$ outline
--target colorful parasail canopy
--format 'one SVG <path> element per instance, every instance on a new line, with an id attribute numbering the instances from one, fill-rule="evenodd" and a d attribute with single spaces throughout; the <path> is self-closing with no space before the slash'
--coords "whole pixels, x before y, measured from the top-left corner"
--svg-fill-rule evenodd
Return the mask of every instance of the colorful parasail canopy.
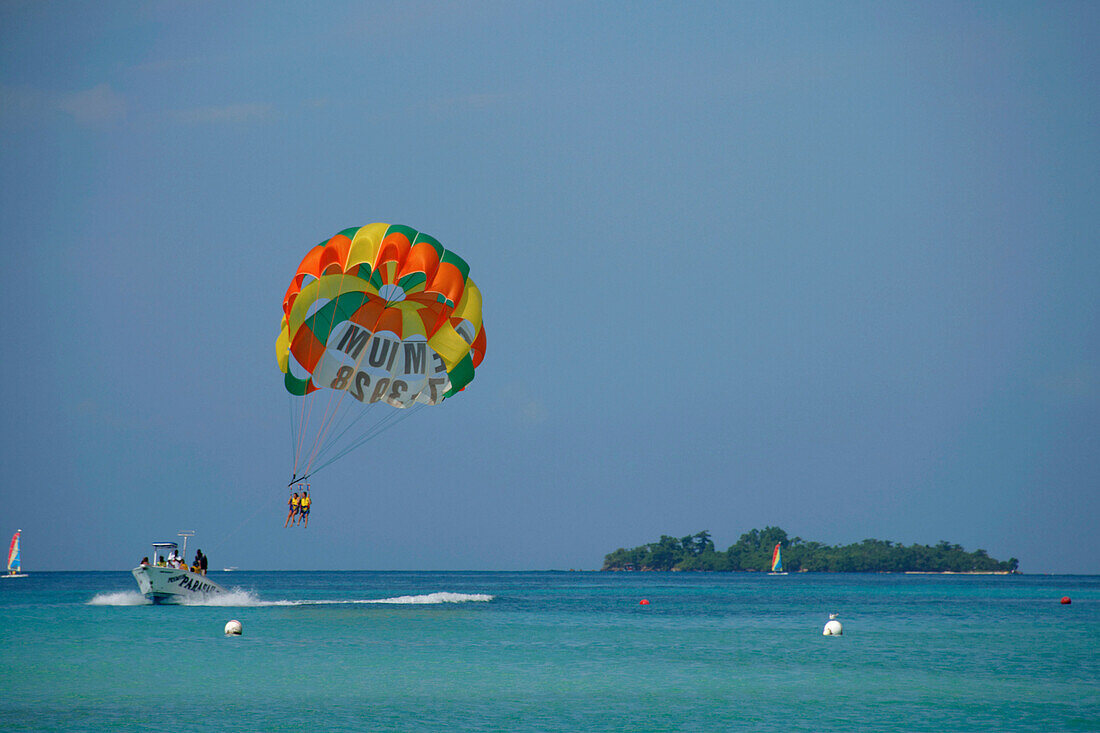
<path id="1" fill-rule="evenodd" d="M 479 289 L 468 277 L 469 267 L 461 257 L 443 247 L 436 239 L 406 226 L 377 223 L 347 229 L 310 249 L 297 269 L 283 299 L 282 329 L 276 343 L 276 354 L 288 393 L 302 399 L 321 391 L 328 400 L 323 407 L 303 403 L 298 409 L 294 477 L 307 476 L 321 467 L 320 461 L 338 438 L 345 438 L 358 417 L 348 417 L 341 404 L 369 406 L 376 404 L 399 408 L 439 404 L 463 389 L 472 380 L 486 350 Z M 323 462 L 325 466 L 378 431 L 374 425 L 352 431 L 351 443 Z"/>

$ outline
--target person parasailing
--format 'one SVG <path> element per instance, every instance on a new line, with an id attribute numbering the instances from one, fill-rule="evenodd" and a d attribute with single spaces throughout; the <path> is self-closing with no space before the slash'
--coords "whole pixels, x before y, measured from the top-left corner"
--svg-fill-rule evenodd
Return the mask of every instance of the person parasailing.
<path id="1" fill-rule="evenodd" d="M 294 492 L 288 501 L 288 514 L 284 526 L 285 529 L 298 514 L 300 506 L 300 501 L 298 493 Z"/>
<path id="2" fill-rule="evenodd" d="M 311 501 L 308 491 L 308 483 L 303 490 L 300 502 L 299 517 L 299 524 L 308 527 L 308 523 Z"/>

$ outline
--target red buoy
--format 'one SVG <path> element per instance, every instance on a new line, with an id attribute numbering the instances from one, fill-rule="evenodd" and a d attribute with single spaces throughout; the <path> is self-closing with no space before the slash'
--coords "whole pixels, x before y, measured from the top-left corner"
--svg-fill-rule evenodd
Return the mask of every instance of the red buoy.
<path id="1" fill-rule="evenodd" d="M 650 603 L 648 599 L 647 599 L 642 598 L 639 602 L 640 605 L 649 605 Z"/>
<path id="2" fill-rule="evenodd" d="M 1061 604 L 1066 605 L 1070 604 L 1071 600 L 1069 596 L 1065 596 L 1061 598 Z"/>

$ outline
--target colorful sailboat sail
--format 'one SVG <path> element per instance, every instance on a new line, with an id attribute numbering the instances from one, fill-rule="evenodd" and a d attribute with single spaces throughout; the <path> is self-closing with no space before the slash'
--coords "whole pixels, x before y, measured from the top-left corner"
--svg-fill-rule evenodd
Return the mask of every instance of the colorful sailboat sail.
<path id="1" fill-rule="evenodd" d="M 9 549 L 7 568 L 10 574 L 18 574 L 21 569 L 21 559 L 20 540 L 21 530 L 19 530 L 13 535 Z"/>
<path id="2" fill-rule="evenodd" d="M 776 573 L 783 572 L 781 552 L 781 543 L 777 543 L 774 547 L 771 568 L 771 572 Z"/>

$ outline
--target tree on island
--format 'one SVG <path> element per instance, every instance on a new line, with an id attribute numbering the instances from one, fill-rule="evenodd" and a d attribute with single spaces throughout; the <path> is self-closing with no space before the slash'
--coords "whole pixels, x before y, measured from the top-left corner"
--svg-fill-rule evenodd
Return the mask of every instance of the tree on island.
<path id="1" fill-rule="evenodd" d="M 873 539 L 842 546 L 830 546 L 789 537 L 781 528 L 769 526 L 763 529 L 753 529 L 745 533 L 724 552 L 717 551 L 708 530 L 680 538 L 662 535 L 658 541 L 630 549 L 620 548 L 605 556 L 603 570 L 763 571 L 769 569 L 774 546 L 778 543 L 783 547 L 784 568 L 789 571 L 850 572 L 1016 572 L 1019 560 L 997 561 L 981 548 L 969 554 L 959 545 L 942 541 L 933 546 L 915 544 L 907 546 L 889 541 Z"/>

